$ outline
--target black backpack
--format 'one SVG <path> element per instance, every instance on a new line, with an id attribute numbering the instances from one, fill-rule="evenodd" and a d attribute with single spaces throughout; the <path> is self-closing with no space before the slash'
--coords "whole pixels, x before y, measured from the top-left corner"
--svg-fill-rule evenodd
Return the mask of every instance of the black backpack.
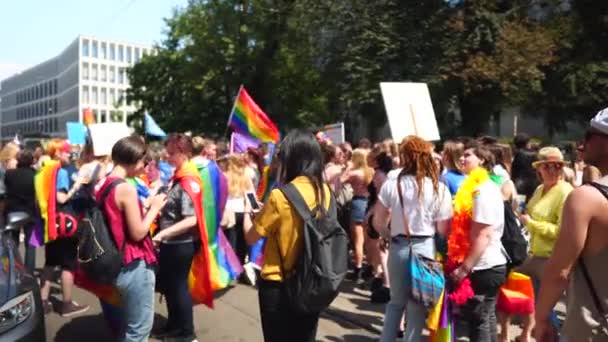
<path id="1" fill-rule="evenodd" d="M 283 263 L 281 259 L 281 269 L 283 276 L 283 280 L 289 301 L 293 310 L 297 312 L 308 313 L 318 313 L 328 307 L 338 294 L 339 287 L 346 275 L 348 266 L 348 238 L 344 230 L 337 221 L 336 203 L 334 195 L 330 193 L 330 205 L 328 213 L 322 203 L 311 211 L 302 196 L 293 184 L 289 184 L 280 189 L 304 222 L 303 231 L 304 247 L 298 258 L 294 269 L 290 274 L 286 274 L 283 269 Z M 324 215 L 317 215 L 320 209 Z"/>
<path id="2" fill-rule="evenodd" d="M 90 279 L 99 284 L 112 284 L 120 273 L 122 266 L 123 253 L 125 244 L 124 242 L 120 249 L 118 248 L 104 214 L 103 206 L 108 195 L 115 187 L 124 181 L 121 179 L 114 181 L 107 185 L 100 197 L 100 201 L 86 211 L 83 218 L 80 222 L 78 240 L 78 248 L 77 252 L 79 267 Z"/>
<path id="3" fill-rule="evenodd" d="M 501 241 L 509 259 L 508 262 L 510 268 L 521 265 L 527 257 L 527 249 L 528 243 L 522 233 L 522 228 L 509 201 L 504 202 L 504 229 Z"/>

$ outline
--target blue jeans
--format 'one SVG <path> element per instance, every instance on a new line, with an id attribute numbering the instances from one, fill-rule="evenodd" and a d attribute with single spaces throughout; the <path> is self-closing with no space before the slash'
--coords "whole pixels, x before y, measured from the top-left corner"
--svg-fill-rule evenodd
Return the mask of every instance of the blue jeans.
<path id="1" fill-rule="evenodd" d="M 115 284 L 121 296 L 123 306 L 124 322 L 124 333 L 120 340 L 126 342 L 147 341 L 153 325 L 154 311 L 154 300 L 155 274 L 152 268 L 146 264 L 143 260 L 137 260 L 124 267 L 118 276 Z"/>
<path id="2" fill-rule="evenodd" d="M 410 300 L 410 294 L 411 290 L 410 278 L 407 267 L 409 259 L 410 247 L 410 242 L 404 237 L 392 238 L 390 248 L 388 262 L 388 269 L 390 276 L 390 302 L 386 305 L 384 325 L 380 341 L 383 342 L 394 342 L 397 336 L 402 315 L 406 310 L 406 318 L 407 324 L 404 337 L 404 341 L 420 341 L 422 331 L 425 326 L 428 311 L 422 306 Z M 412 252 L 430 258 L 434 258 L 435 254 L 435 244 L 432 237 L 426 238 L 414 238 L 411 240 L 412 248 Z"/>

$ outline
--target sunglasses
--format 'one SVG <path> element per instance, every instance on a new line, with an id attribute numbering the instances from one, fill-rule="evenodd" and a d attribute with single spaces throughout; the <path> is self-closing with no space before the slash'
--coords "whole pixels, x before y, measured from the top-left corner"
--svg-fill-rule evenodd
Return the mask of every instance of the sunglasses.
<path id="1" fill-rule="evenodd" d="M 541 167 L 548 170 L 551 169 L 558 170 L 563 168 L 563 164 L 559 163 L 547 162 L 549 163 L 545 163 L 541 164 Z"/>

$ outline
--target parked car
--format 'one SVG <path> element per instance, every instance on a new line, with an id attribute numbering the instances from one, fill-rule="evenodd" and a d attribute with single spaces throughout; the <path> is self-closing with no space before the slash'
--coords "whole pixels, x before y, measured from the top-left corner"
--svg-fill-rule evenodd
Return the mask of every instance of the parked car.
<path id="1" fill-rule="evenodd" d="M 46 341 L 44 314 L 38 281 L 32 273 L 25 268 L 11 232 L 21 230 L 23 226 L 30 223 L 31 219 L 28 214 L 21 212 L 15 212 L 8 215 L 6 224 L 0 232 L 0 341 Z"/>

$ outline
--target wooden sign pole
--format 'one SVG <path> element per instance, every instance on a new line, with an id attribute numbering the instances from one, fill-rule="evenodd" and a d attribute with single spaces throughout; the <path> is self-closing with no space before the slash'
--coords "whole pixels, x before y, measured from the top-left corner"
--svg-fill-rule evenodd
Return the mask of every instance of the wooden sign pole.
<path id="1" fill-rule="evenodd" d="M 409 104 L 409 107 L 411 116 L 414 129 L 414 130 L 416 137 L 418 134 L 417 126 L 416 124 L 416 120 L 413 109 L 413 105 L 411 104 Z"/>

